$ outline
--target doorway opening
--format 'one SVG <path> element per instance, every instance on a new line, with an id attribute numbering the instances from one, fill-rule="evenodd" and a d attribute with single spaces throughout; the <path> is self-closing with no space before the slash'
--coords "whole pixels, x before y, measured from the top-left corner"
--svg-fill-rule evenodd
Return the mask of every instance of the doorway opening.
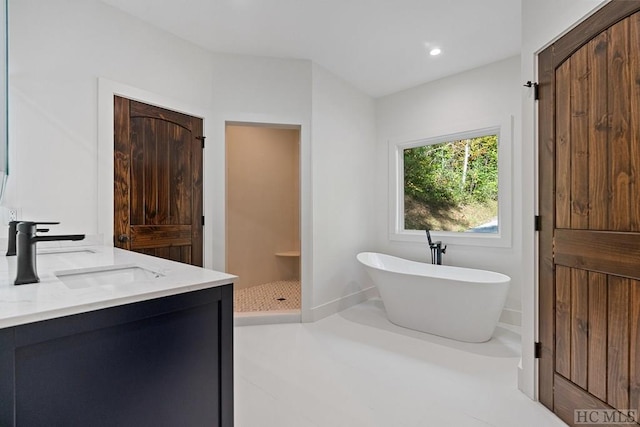
<path id="1" fill-rule="evenodd" d="M 300 126 L 247 123 L 227 123 L 225 131 L 226 149 L 226 271 L 239 277 L 234 284 L 234 309 L 237 314 L 299 314 L 301 309 L 300 242 Z"/>

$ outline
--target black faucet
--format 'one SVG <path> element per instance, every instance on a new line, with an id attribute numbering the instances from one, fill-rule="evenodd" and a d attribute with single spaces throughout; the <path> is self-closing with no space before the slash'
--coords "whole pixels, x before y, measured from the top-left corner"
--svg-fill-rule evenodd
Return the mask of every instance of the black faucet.
<path id="1" fill-rule="evenodd" d="M 39 241 L 84 240 L 85 234 L 69 235 L 37 236 L 37 225 L 42 224 L 60 224 L 57 222 L 36 222 L 24 221 L 17 224 L 16 247 L 17 245 L 17 276 L 14 283 L 16 285 L 35 283 L 39 282 L 39 278 L 37 274 L 36 253 L 36 243 Z"/>
<path id="2" fill-rule="evenodd" d="M 9 225 L 8 234 L 8 246 L 6 256 L 16 256 L 16 246 L 17 224 L 23 221 L 10 221 L 8 225 Z M 60 224 L 56 222 L 41 222 L 37 223 L 39 224 Z M 37 232 L 46 232 L 50 229 L 39 229 L 38 227 Z"/>
<path id="3" fill-rule="evenodd" d="M 8 236 L 8 246 L 6 256 L 16 256 L 16 239 L 17 229 L 16 227 L 19 221 L 10 221 L 8 225 L 9 225 Z"/>
<path id="4" fill-rule="evenodd" d="M 442 242 L 440 241 L 433 242 L 430 234 L 429 230 L 425 230 L 431 252 L 431 260 L 432 264 L 442 265 L 442 255 L 446 253 L 447 246 L 442 247 Z"/>

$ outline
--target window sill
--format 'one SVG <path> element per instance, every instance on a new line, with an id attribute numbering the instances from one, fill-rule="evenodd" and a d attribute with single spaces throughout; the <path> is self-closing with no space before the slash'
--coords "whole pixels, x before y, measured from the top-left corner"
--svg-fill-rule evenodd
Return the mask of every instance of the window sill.
<path id="1" fill-rule="evenodd" d="M 512 246 L 510 236 L 506 236 L 500 233 L 495 234 L 483 233 L 459 233 L 453 232 L 431 231 L 432 240 L 440 240 L 445 244 L 468 246 L 495 247 L 501 247 L 508 248 Z M 389 237 L 390 241 L 409 242 L 427 244 L 427 238 L 424 231 L 416 230 L 406 230 L 400 232 L 390 233 Z"/>

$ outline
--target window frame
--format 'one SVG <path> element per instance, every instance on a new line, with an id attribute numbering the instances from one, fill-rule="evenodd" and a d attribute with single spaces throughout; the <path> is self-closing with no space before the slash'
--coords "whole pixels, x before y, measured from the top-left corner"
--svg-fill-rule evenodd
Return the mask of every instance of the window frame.
<path id="1" fill-rule="evenodd" d="M 438 240 L 442 240 L 445 244 L 475 246 L 498 247 L 512 247 L 512 163 L 513 121 L 512 115 L 500 119 L 459 125 L 437 132 L 432 132 L 428 135 L 412 139 L 401 139 L 389 142 L 389 240 L 405 242 L 426 243 L 426 238 L 424 230 L 404 230 L 404 149 L 490 135 L 498 135 L 498 233 L 474 233 L 443 231 L 431 231 L 431 235 Z"/>

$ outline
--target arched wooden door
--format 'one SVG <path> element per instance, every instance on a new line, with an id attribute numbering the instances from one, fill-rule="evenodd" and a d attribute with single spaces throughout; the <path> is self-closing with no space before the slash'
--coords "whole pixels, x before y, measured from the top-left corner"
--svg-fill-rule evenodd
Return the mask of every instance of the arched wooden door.
<path id="1" fill-rule="evenodd" d="M 628 421 L 628 411 L 640 411 L 640 2 L 614 0 L 539 55 L 540 94 L 539 107 L 539 176 L 541 225 L 540 238 L 539 294 L 541 358 L 539 368 L 540 401 L 571 426 L 585 422 L 617 425 L 615 421 Z M 614 409 L 621 412 L 605 412 Z"/>
<path id="2" fill-rule="evenodd" d="M 114 245 L 121 248 L 199 266 L 203 266 L 203 199 L 202 178 L 203 120 L 199 118 L 116 96 L 114 102 Z"/>

